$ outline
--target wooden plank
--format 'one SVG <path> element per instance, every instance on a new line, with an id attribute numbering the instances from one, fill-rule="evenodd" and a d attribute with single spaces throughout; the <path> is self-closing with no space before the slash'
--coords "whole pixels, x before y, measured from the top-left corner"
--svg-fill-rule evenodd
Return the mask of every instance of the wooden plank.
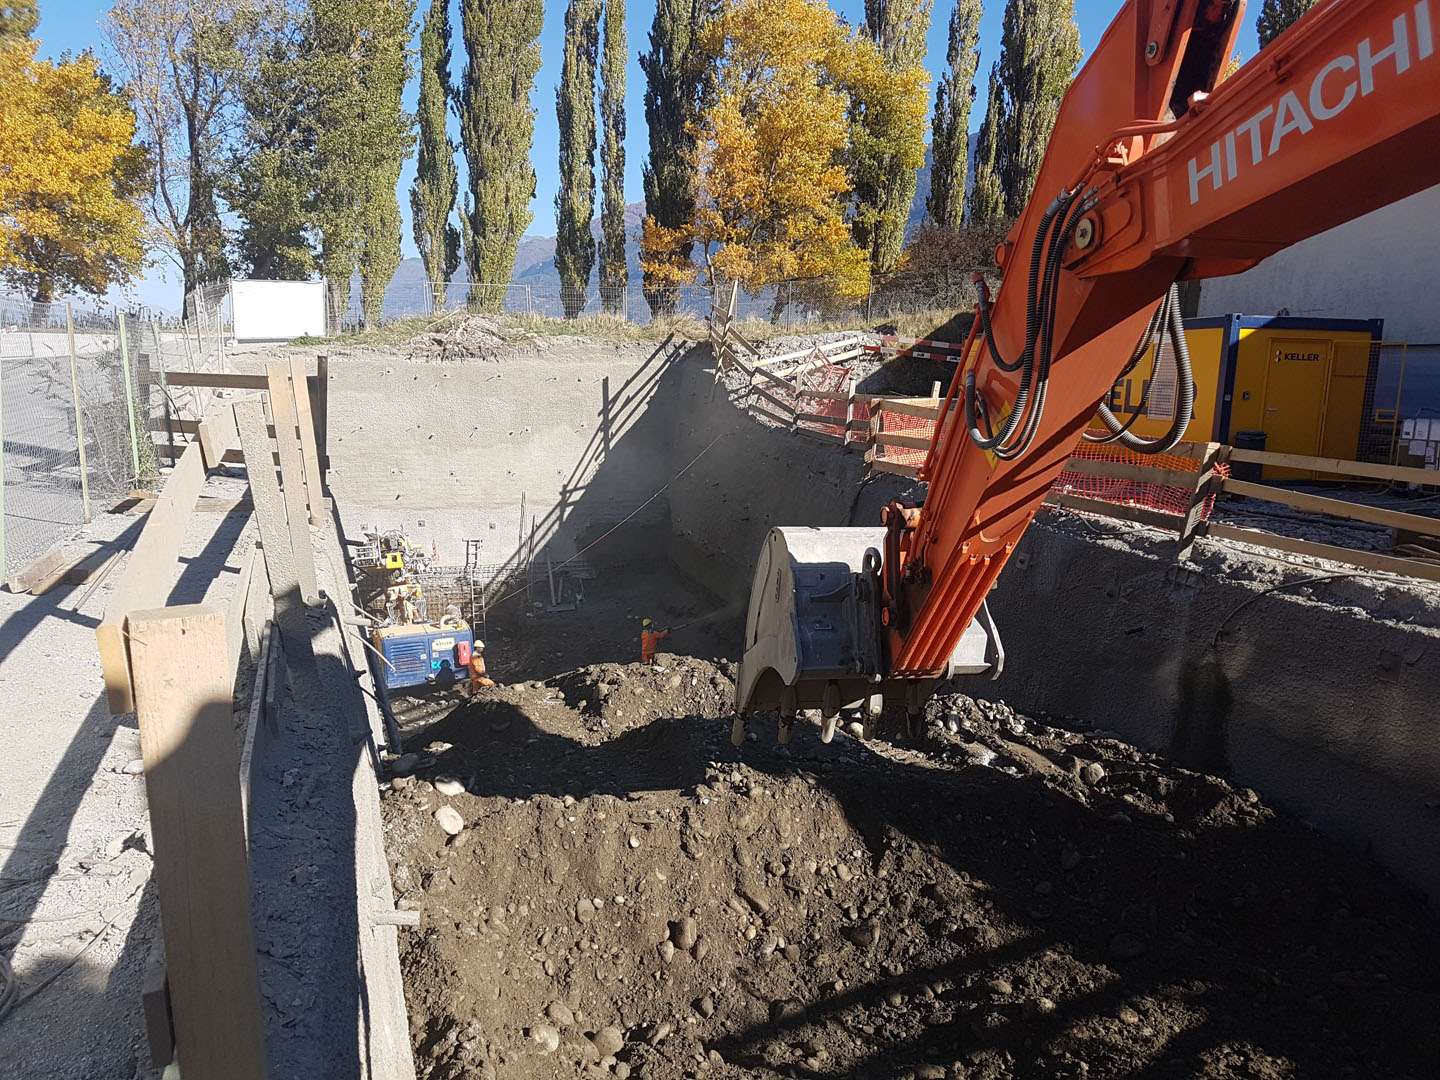
<path id="1" fill-rule="evenodd" d="M 197 427 L 196 436 L 201 448 L 207 470 L 218 468 L 222 464 L 225 454 L 239 445 L 238 432 L 235 426 L 233 410 L 222 406 L 208 414 Z"/>
<path id="2" fill-rule="evenodd" d="M 242 559 L 240 577 L 226 606 L 226 630 L 227 652 L 232 678 L 238 668 L 241 648 L 244 642 L 244 611 L 250 592 L 250 584 L 255 572 L 255 565 L 259 557 L 257 550 L 253 548 Z"/>
<path id="3" fill-rule="evenodd" d="M 1114 504 L 1098 500 L 1051 491 L 1045 498 L 1047 504 L 1137 523 L 1171 531 L 1178 531 L 1181 520 L 1180 516 L 1167 514 L 1147 508 Z"/>
<path id="4" fill-rule="evenodd" d="M 795 417 L 797 421 L 843 428 L 845 424 L 844 418 L 832 415 L 803 412 L 796 412 Z"/>
<path id="5" fill-rule="evenodd" d="M 127 622 L 133 660 L 133 678 L 153 846 L 153 877 L 158 888 L 176 1045 L 183 1048 L 186 1075 L 207 1080 L 264 1080 L 266 1068 L 244 823 L 237 780 L 238 758 L 232 733 L 232 684 L 226 659 L 224 613 L 215 608 L 193 605 L 130 612 Z"/>
<path id="6" fill-rule="evenodd" d="M 273 613 L 269 581 L 266 570 L 263 552 L 257 542 L 255 546 L 255 560 L 253 570 L 248 586 L 242 619 L 245 641 L 250 656 L 258 657 L 263 629 Z"/>
<path id="7" fill-rule="evenodd" d="M 819 400 L 842 401 L 851 402 L 851 395 L 842 391 L 808 390 L 802 390 L 798 392 L 801 397 L 813 398 Z"/>
<path id="8" fill-rule="evenodd" d="M 266 695 L 266 682 L 271 664 L 272 623 L 266 622 L 262 629 L 260 645 L 250 689 L 245 734 L 243 739 L 238 773 L 247 850 L 250 841 L 249 808 L 252 802 L 258 744 L 261 740 L 261 729 L 267 727 L 262 714 Z"/>
<path id="9" fill-rule="evenodd" d="M 220 459 L 222 464 L 246 464 L 246 460 L 241 449 L 232 449 L 225 452 Z M 158 457 L 167 459 L 180 456 L 190 444 L 180 444 L 173 454 L 168 446 L 160 445 L 155 448 Z M 278 453 L 271 451 L 272 467 L 278 468 L 280 464 Z M 267 425 L 267 433 L 273 431 L 273 428 Z"/>
<path id="10" fill-rule="evenodd" d="M 1226 477 L 1221 488 L 1228 493 L 1247 496 L 1308 511 L 1436 536 L 1440 536 L 1440 519 L 1431 518 L 1258 484 Z"/>
<path id="11" fill-rule="evenodd" d="M 1440 582 L 1440 564 L 1400 558 L 1250 530 L 1212 522 L 1204 529 L 1208 537 L 1245 543 L 1272 549 L 1359 566 L 1368 569 L 1387 572 L 1431 581 Z"/>
<path id="12" fill-rule="evenodd" d="M 275 618 L 282 628 L 298 636 L 304 634 L 304 614 L 284 500 L 273 469 L 251 467 L 248 472 L 266 572 L 275 604 Z M 235 404 L 234 408 L 242 445 L 256 457 L 270 446 L 265 434 L 263 402 L 252 400 Z"/>
<path id="13" fill-rule="evenodd" d="M 787 413 L 793 415 L 795 411 L 793 406 L 779 398 L 768 392 L 758 385 L 751 384 L 750 392 Z"/>
<path id="14" fill-rule="evenodd" d="M 1192 490 L 1201 473 L 1197 471 L 1172 470 L 1146 464 L 1073 457 L 1065 462 L 1064 471 L 1098 477 L 1146 482 Z"/>
<path id="15" fill-rule="evenodd" d="M 754 413 L 762 417 L 767 418 L 779 424 L 788 428 L 793 424 L 793 417 L 785 417 L 779 416 L 757 405 L 752 404 L 750 408 Z"/>
<path id="16" fill-rule="evenodd" d="M 324 354 L 319 354 L 316 361 L 317 375 L 306 380 L 311 392 L 313 418 L 315 422 L 315 438 L 321 473 L 321 485 L 323 490 L 328 469 L 328 357 Z"/>
<path id="17" fill-rule="evenodd" d="M 68 567 L 75 552 L 60 548 L 56 548 L 38 557 L 20 569 L 10 580 L 9 588 L 12 593 L 29 593 L 38 585 L 50 579 Z"/>
<path id="18" fill-rule="evenodd" d="M 161 605 L 170 591 L 188 518 L 207 474 L 199 443 L 189 446 L 172 471 L 136 543 L 125 572 L 110 599 L 104 619 L 96 631 L 109 708 L 112 714 L 127 713 L 134 708 L 124 626 L 129 611 Z M 219 428 L 216 436 L 223 439 L 226 428 Z"/>
<path id="19" fill-rule="evenodd" d="M 310 540 L 304 466 L 296 429 L 296 413 L 288 366 L 281 361 L 267 365 L 270 401 L 281 465 L 281 485 L 294 564 L 302 600 L 307 606 L 317 604 L 319 599 L 313 550 Z"/>
<path id="20" fill-rule="evenodd" d="M 885 399 L 875 399 L 872 403 L 872 410 L 891 412 L 903 415 L 929 419 L 938 419 L 939 409 L 932 399 L 917 399 L 925 404 L 919 404 L 912 400 L 887 398 Z"/>
<path id="21" fill-rule="evenodd" d="M 79 585 L 89 581 L 120 553 L 116 548 L 102 545 L 71 549 L 63 553 L 65 557 L 50 573 L 34 583 L 27 591 L 32 595 L 39 596 L 62 584 Z"/>
<path id="22" fill-rule="evenodd" d="M 201 387 L 219 389 L 243 389 L 262 390 L 267 389 L 267 376 L 262 374 L 219 373 L 214 372 L 167 372 L 163 373 L 152 373 L 145 377 L 147 382 L 171 386 Z"/>
<path id="23" fill-rule="evenodd" d="M 782 387 L 791 392 L 795 389 L 792 383 L 768 370 L 757 365 L 754 369 L 754 375 L 761 376 L 769 381 Z"/>
<path id="24" fill-rule="evenodd" d="M 757 361 L 755 367 L 760 368 L 767 368 L 809 357 L 813 351 L 813 347 L 771 357 L 765 357 Z"/>
<path id="25" fill-rule="evenodd" d="M 934 442 L 931 438 L 894 433 L 882 432 L 876 435 L 874 439 L 875 443 L 882 446 L 894 446 L 914 449 L 929 450 Z"/>
<path id="26" fill-rule="evenodd" d="M 291 360 L 291 387 L 294 395 L 302 462 L 306 484 L 309 518 L 312 525 L 321 526 L 324 520 L 321 510 L 323 494 L 311 402 L 303 364 L 298 356 Z"/>
<path id="27" fill-rule="evenodd" d="M 1440 470 L 1428 469 L 1306 456 L 1275 452 L 1232 448 L 1229 456 L 1232 461 L 1262 464 L 1349 476 L 1392 480 L 1440 487 Z"/>
<path id="28" fill-rule="evenodd" d="M 889 461 L 882 458 L 872 458 L 867 460 L 870 468 L 875 471 L 894 474 L 914 478 L 918 477 L 918 468 Z"/>
<path id="29" fill-rule="evenodd" d="M 171 421 L 171 428 L 176 434 L 198 435 L 202 426 L 202 421 L 182 418 Z M 161 432 L 165 430 L 164 424 L 155 423 L 150 430 L 154 432 Z M 274 433 L 273 425 L 267 425 L 267 432 L 273 439 Z"/>

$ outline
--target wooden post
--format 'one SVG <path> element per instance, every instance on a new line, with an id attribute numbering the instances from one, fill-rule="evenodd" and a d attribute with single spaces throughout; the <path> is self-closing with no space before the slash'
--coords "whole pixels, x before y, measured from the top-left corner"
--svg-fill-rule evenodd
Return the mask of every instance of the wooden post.
<path id="1" fill-rule="evenodd" d="M 1205 523 L 1202 516 L 1206 500 L 1219 492 L 1222 478 L 1217 469 L 1217 465 L 1228 460 L 1229 447 L 1210 442 L 1206 448 L 1187 510 L 1183 517 L 1177 541 L 1176 557 L 1180 562 L 1189 558 L 1196 540 L 1204 531 Z"/>
<path id="2" fill-rule="evenodd" d="M 282 490 L 293 560 L 302 599 L 307 606 L 318 603 L 318 586 L 307 520 L 307 502 L 305 472 L 297 432 L 298 421 L 288 365 L 283 362 L 267 364 L 268 389 L 276 441 L 280 459 Z"/>
<path id="3" fill-rule="evenodd" d="M 138 438 L 135 417 L 135 408 L 133 384 L 129 353 L 125 315 L 117 310 L 118 341 L 120 356 L 132 461 L 132 481 L 138 482 L 139 467 Z"/>
<path id="4" fill-rule="evenodd" d="M 65 306 L 67 335 L 70 361 L 70 372 L 77 451 L 81 490 L 83 519 L 88 523 L 91 519 L 91 513 L 83 420 L 78 383 L 78 362 L 74 330 L 73 316 L 71 304 L 67 301 Z"/>
<path id="5" fill-rule="evenodd" d="M 842 446 L 848 446 L 851 438 L 851 431 L 850 426 L 854 419 L 856 380 L 852 374 L 849 378 L 847 384 L 847 394 L 845 420 L 845 425 L 842 435 Z"/>
<path id="6" fill-rule="evenodd" d="M 290 360 L 291 389 L 294 393 L 295 407 L 306 487 L 310 523 L 317 526 L 323 523 L 323 496 L 311 404 L 304 364 L 298 356 Z"/>
<path id="7" fill-rule="evenodd" d="M 232 679 L 226 654 L 225 615 L 216 608 L 194 605 L 132 612 L 127 618 L 137 711 L 153 842 L 154 876 L 158 889 L 176 1043 L 187 1076 L 203 1080 L 264 1080 L 266 1069 L 246 845 L 232 717 Z"/>

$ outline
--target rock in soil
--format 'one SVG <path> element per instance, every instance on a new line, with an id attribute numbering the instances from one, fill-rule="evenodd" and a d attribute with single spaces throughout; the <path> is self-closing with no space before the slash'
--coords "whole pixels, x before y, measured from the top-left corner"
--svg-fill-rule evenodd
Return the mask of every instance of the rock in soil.
<path id="1" fill-rule="evenodd" d="M 788 747 L 773 745 L 774 718 L 751 718 L 756 739 L 737 751 L 729 742 L 734 665 L 663 656 L 661 666 L 595 665 L 540 683 L 491 689 L 414 738 L 415 748 L 450 744 L 418 769 L 422 781 L 464 776 L 466 789 L 443 805 L 431 782 L 391 788 L 384 800 L 388 850 L 401 904 L 424 907 L 423 926 L 400 936 L 413 1040 L 420 1080 L 609 1076 L 664 1080 L 753 1077 L 1159 1078 L 1426 1078 L 1440 1076 L 1440 941 L 1424 904 L 1363 861 L 1224 780 L 1180 769 L 1127 745 L 949 692 L 935 697 L 917 740 L 902 744 L 838 734 L 828 746 L 802 721 Z M 453 838 L 436 826 L 439 806 L 470 825 Z"/>

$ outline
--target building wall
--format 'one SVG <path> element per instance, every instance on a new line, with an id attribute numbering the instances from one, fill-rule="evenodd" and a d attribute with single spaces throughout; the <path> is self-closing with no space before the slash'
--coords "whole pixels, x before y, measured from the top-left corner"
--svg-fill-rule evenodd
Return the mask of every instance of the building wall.
<path id="1" fill-rule="evenodd" d="M 1243 274 L 1203 282 L 1199 310 L 1201 317 L 1236 312 L 1259 315 L 1286 313 L 1296 316 L 1384 319 L 1385 339 L 1423 343 L 1440 342 L 1440 303 L 1436 303 L 1436 281 L 1440 279 L 1440 187 L 1434 187 L 1309 239 L 1275 255 Z"/>

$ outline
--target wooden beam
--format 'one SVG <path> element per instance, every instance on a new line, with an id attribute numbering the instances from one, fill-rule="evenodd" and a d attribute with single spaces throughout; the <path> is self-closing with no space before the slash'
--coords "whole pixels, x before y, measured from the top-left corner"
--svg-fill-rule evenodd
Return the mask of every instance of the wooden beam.
<path id="1" fill-rule="evenodd" d="M 255 566 L 260 557 L 258 550 L 252 547 L 248 554 L 243 555 L 240 576 L 226 606 L 226 629 L 227 651 L 232 678 L 237 670 L 245 637 L 244 622 L 245 607 L 250 593 L 250 587 L 255 571 Z"/>
<path id="2" fill-rule="evenodd" d="M 299 357 L 293 357 L 290 364 L 291 386 L 294 397 L 302 461 L 308 496 L 309 521 L 312 525 L 321 526 L 324 520 L 321 512 L 323 494 L 311 402 L 303 364 Z"/>
<path id="3" fill-rule="evenodd" d="M 296 431 L 297 419 L 288 366 L 281 361 L 267 365 L 270 402 L 281 465 L 281 481 L 293 561 L 302 599 L 306 606 L 317 604 L 319 598 L 313 551 L 308 526 L 308 506 L 304 465 Z M 318 499 L 322 496 L 317 491 L 314 498 Z"/>
<path id="4" fill-rule="evenodd" d="M 174 1061 L 174 1034 L 165 964 L 163 940 L 158 934 L 147 955 L 142 975 L 142 1007 L 146 1036 L 151 1055 L 151 1063 L 159 1071 Z"/>
<path id="5" fill-rule="evenodd" d="M 245 834 L 248 848 L 251 837 L 249 818 L 249 809 L 252 802 L 257 751 L 262 743 L 261 730 L 270 728 L 263 715 L 267 689 L 266 684 L 271 662 L 272 623 L 267 622 L 263 627 L 250 688 L 245 731 L 241 749 L 238 773 Z"/>
<path id="6" fill-rule="evenodd" d="M 1440 470 L 1428 469 L 1326 458 L 1313 457 L 1283 453 L 1231 448 L 1230 460 L 1350 476 L 1392 480 L 1440 487 Z"/>
<path id="7" fill-rule="evenodd" d="M 264 1080 L 266 1068 L 244 823 L 238 787 L 238 758 L 232 733 L 232 682 L 227 663 L 224 613 L 214 608 L 195 605 L 130 612 L 127 622 L 133 660 L 134 688 L 153 843 L 153 875 L 158 891 L 176 1043 L 183 1055 L 186 1075 L 207 1080 Z"/>
<path id="8" fill-rule="evenodd" d="M 1426 517 L 1273 487 L 1266 485 L 1226 478 L 1221 487 L 1226 492 L 1278 503 L 1313 512 L 1436 536 L 1440 536 L 1440 519 Z"/>
<path id="9" fill-rule="evenodd" d="M 148 381 L 174 387 L 181 386 L 226 389 L 244 389 L 263 390 L 267 388 L 266 375 L 256 374 L 222 373 L 212 372 L 165 372 L 162 380 L 161 375 L 152 373 L 149 377 Z"/>
<path id="10" fill-rule="evenodd" d="M 871 399 L 872 411 L 883 411 L 920 418 L 938 420 L 939 408 L 930 398 L 912 400 L 891 398 Z"/>
<path id="11" fill-rule="evenodd" d="M 880 432 L 874 438 L 875 444 L 883 446 L 894 446 L 928 451 L 932 447 L 933 440 L 928 437 L 915 436 L 896 433 Z"/>
<path id="12" fill-rule="evenodd" d="M 793 406 L 772 394 L 767 391 L 757 384 L 752 384 L 750 392 L 760 397 L 769 403 L 779 408 L 785 412 L 793 415 L 795 411 Z"/>
<path id="13" fill-rule="evenodd" d="M 1195 541 L 1204 530 L 1203 514 L 1207 503 L 1220 493 L 1222 477 L 1218 467 L 1228 460 L 1229 447 L 1211 442 L 1208 446 L 1208 453 L 1196 478 L 1186 512 L 1182 519 L 1175 557 L 1182 561 L 1190 557 Z"/>
<path id="14" fill-rule="evenodd" d="M 184 451 L 161 492 L 136 543 L 124 573 L 109 601 L 104 619 L 96 631 L 109 708 L 112 714 L 126 713 L 134 709 L 128 651 L 125 640 L 125 619 L 130 611 L 162 605 L 171 588 L 188 519 L 206 477 L 205 462 L 199 442 Z M 216 439 L 223 442 L 229 430 L 222 425 L 216 427 Z"/>
<path id="15" fill-rule="evenodd" d="M 1212 522 L 1206 526 L 1205 534 L 1213 538 L 1244 543 L 1287 552 L 1435 582 L 1440 582 L 1440 564 L 1396 557 L 1255 531 Z"/>
<path id="16" fill-rule="evenodd" d="M 1072 457 L 1065 464 L 1064 471 L 1085 475 L 1150 483 L 1192 490 L 1201 471 L 1175 470 L 1139 463 Z"/>
<path id="17" fill-rule="evenodd" d="M 1105 501 L 1051 491 L 1046 497 L 1045 504 L 1086 512 L 1177 532 L 1182 520 L 1179 516 L 1166 514 L 1149 508 L 1112 504 Z"/>
<path id="18" fill-rule="evenodd" d="M 918 468 L 889 461 L 882 458 L 871 458 L 868 462 L 870 468 L 875 471 L 914 478 L 918 476 Z"/>

